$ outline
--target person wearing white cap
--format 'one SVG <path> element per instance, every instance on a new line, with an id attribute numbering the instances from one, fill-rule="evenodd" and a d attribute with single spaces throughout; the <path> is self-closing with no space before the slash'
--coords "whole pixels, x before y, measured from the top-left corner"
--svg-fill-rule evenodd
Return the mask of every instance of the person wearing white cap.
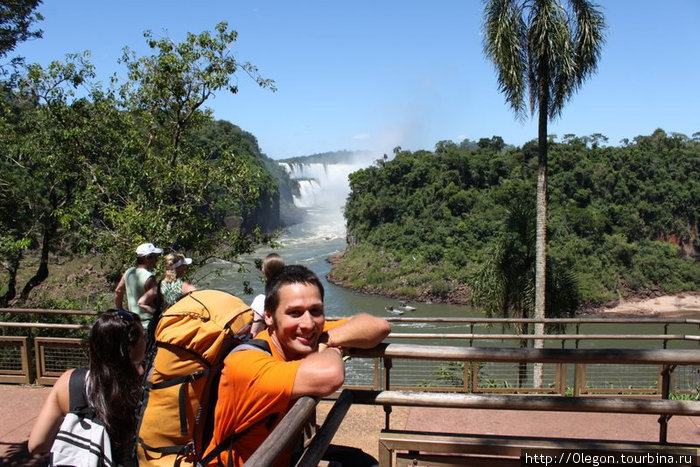
<path id="1" fill-rule="evenodd" d="M 163 249 L 155 247 L 152 243 L 143 243 L 137 247 L 136 251 L 137 259 L 137 263 L 135 267 L 131 267 L 126 270 L 115 289 L 115 304 L 118 309 L 123 309 L 123 298 L 126 293 L 128 310 L 139 315 L 144 329 L 147 328 L 152 316 L 151 313 L 139 307 L 138 301 L 141 296 L 155 286 L 155 277 L 152 271 L 155 267 L 157 262 L 158 256 L 163 253 Z"/>
<path id="2" fill-rule="evenodd" d="M 183 296 L 197 289 L 193 284 L 187 282 L 182 279 L 188 265 L 192 264 L 192 259 L 178 253 L 169 253 L 164 257 L 165 273 L 164 278 L 157 287 L 152 288 L 139 298 L 138 303 L 139 307 L 147 311 L 153 315 L 162 313 Z M 160 299 L 160 307 L 158 302 Z"/>

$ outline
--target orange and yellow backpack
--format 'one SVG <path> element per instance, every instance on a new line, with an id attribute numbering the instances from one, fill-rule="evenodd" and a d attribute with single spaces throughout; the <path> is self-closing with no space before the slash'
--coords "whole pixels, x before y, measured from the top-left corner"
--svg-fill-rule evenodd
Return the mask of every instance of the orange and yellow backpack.
<path id="1" fill-rule="evenodd" d="M 200 458 L 207 446 L 206 433 L 211 430 L 213 415 L 213 401 L 224 359 L 232 349 L 248 338 L 253 317 L 251 308 L 238 298 L 226 292 L 215 290 L 197 290 L 182 298 L 162 314 L 155 331 L 156 351 L 151 367 L 146 376 L 143 393 L 137 444 L 139 462 L 140 466 L 192 465 Z"/>

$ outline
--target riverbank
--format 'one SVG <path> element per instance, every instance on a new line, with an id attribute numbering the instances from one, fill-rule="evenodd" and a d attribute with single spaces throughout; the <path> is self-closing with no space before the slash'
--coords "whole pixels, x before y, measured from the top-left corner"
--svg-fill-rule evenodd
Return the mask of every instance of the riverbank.
<path id="1" fill-rule="evenodd" d="M 68 309 L 104 309 L 113 306 L 113 284 L 108 272 L 96 260 L 77 259 L 58 261 L 51 263 L 51 273 L 48 279 L 33 291 L 28 302 L 21 305 L 22 307 Z M 587 316 L 591 315 L 608 316 L 661 316 L 700 317 L 700 291 L 690 291 L 673 294 L 661 295 L 653 297 L 622 297 L 602 305 L 587 307 L 578 311 L 577 315 Z M 447 301 L 426 294 L 416 298 L 410 296 L 410 301 L 469 305 L 469 289 L 465 286 L 456 288 L 450 292 Z M 400 300 L 409 298 L 381 290 L 356 290 L 366 294 L 384 296 Z M 347 289 L 354 290 L 349 284 L 336 280 L 329 274 L 328 281 Z M 340 260 L 344 252 L 340 252 L 327 257 L 326 261 L 333 264 Z"/>
<path id="2" fill-rule="evenodd" d="M 672 294 L 649 297 L 635 296 L 613 300 L 601 305 L 583 307 L 575 313 L 582 316 L 598 315 L 603 316 L 659 316 L 700 317 L 700 291 L 689 291 Z M 378 287 L 356 290 L 346 281 L 337 279 L 333 274 L 333 268 L 327 276 L 327 280 L 339 286 L 367 294 L 380 295 L 399 300 L 409 300 L 415 302 L 427 302 L 466 305 L 470 304 L 469 296 L 470 292 L 469 287 L 465 285 L 454 288 L 449 294 L 446 300 L 426 293 L 418 297 L 408 297 L 385 290 Z M 330 255 L 326 260 L 332 265 L 338 264 L 342 259 L 345 251 Z"/>
<path id="3" fill-rule="evenodd" d="M 687 292 L 669 295 L 664 295 L 656 297 L 643 299 L 620 299 L 618 303 L 607 307 L 599 307 L 584 311 L 583 314 L 622 315 L 659 316 L 700 317 L 700 292 Z"/>

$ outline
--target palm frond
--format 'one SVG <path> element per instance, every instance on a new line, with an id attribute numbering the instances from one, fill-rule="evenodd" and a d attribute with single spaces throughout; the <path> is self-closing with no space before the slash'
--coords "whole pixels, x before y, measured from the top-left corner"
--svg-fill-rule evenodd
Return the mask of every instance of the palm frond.
<path id="1" fill-rule="evenodd" d="M 591 74 L 595 72 L 599 60 L 602 52 L 602 48 L 605 43 L 604 33 L 607 27 L 604 20 L 600 5 L 592 3 L 587 0 L 570 0 L 574 14 L 575 22 L 574 45 L 575 43 L 575 57 L 577 69 L 577 80 L 579 85 Z"/>
<path id="2" fill-rule="evenodd" d="M 504 93 L 506 100 L 519 118 L 524 116 L 525 100 L 525 75 L 527 68 L 527 56 L 524 39 L 526 30 L 522 15 L 523 6 L 518 0 L 490 0 L 486 2 L 485 13 L 485 19 L 483 28 L 484 36 L 483 46 L 485 54 L 494 64 L 497 74 L 497 79 L 500 91 Z"/>

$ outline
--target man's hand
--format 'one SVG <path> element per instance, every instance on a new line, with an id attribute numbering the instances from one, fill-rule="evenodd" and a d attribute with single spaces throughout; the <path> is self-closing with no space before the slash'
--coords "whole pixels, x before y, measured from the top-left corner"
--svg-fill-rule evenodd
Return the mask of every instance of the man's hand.
<path id="1" fill-rule="evenodd" d="M 328 335 L 325 342 L 327 346 L 349 348 L 353 347 L 360 348 L 370 348 L 374 347 L 383 341 L 390 332 L 390 325 L 385 319 L 376 317 L 365 313 L 361 313 L 352 317 L 346 322 L 322 334 L 319 344 L 324 340 L 324 334 Z"/>

